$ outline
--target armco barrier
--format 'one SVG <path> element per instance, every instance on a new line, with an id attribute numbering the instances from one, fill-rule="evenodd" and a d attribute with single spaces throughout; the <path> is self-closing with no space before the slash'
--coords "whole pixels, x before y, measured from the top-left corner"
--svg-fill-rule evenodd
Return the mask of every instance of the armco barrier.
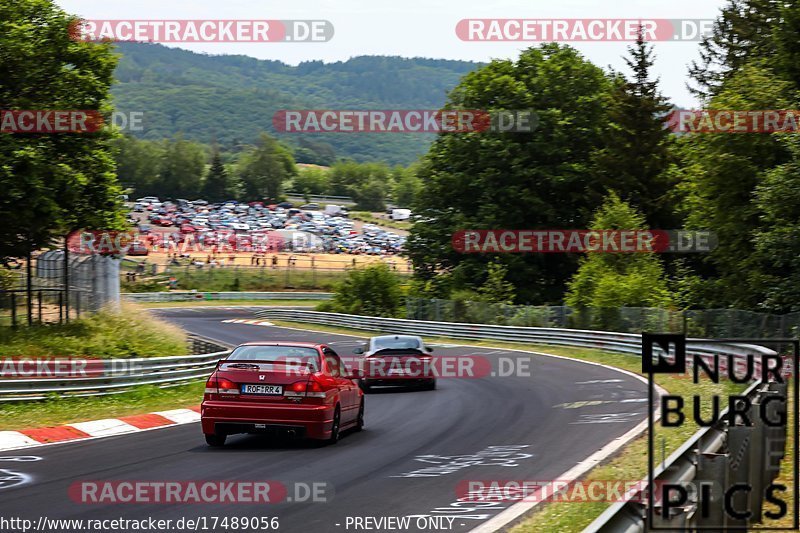
<path id="1" fill-rule="evenodd" d="M 398 319 L 321 312 L 292 308 L 275 308 L 259 310 L 255 314 L 260 318 L 269 318 L 377 331 L 389 333 L 404 333 L 427 336 L 487 340 L 593 348 L 641 356 L 641 336 L 636 334 L 554 328 L 523 327 Z M 772 350 L 759 346 L 743 344 L 727 344 L 692 342 L 690 353 L 711 355 L 717 353 L 730 354 L 742 356 L 749 354 L 775 354 Z"/>
<path id="2" fill-rule="evenodd" d="M 229 347 L 191 334 L 190 339 L 191 349 L 196 355 L 148 358 L 115 359 L 102 361 L 106 366 L 102 375 L 86 377 L 18 379 L 0 379 L 0 402 L 34 400 L 44 399 L 53 393 L 62 396 L 97 396 L 121 393 L 135 386 L 148 385 L 171 386 L 204 379 L 208 377 L 218 361 L 229 353 Z"/>
<path id="3" fill-rule="evenodd" d="M 745 391 L 752 404 L 748 417 L 754 423 L 748 427 L 740 422 L 730 427 L 722 415 L 713 426 L 699 430 L 654 471 L 654 483 L 712 483 L 715 488 L 727 488 L 738 482 L 749 482 L 753 488 L 748 497 L 748 506 L 757 516 L 761 516 L 763 489 L 776 478 L 785 452 L 786 428 L 767 427 L 757 412 L 766 397 L 776 395 L 784 399 L 784 403 L 772 402 L 768 403 L 768 416 L 771 421 L 786 414 L 787 387 L 785 383 L 762 384 L 756 381 Z M 485 325 L 378 318 L 284 308 L 272 308 L 255 312 L 260 318 L 279 319 L 392 333 L 403 333 L 427 336 L 472 339 L 485 339 L 594 348 L 641 356 L 641 335 L 594 331 Z M 701 526 L 708 530 L 728 530 L 741 528 L 747 524 L 723 515 L 720 495 L 714 494 L 717 498 L 712 504 L 712 511 L 707 517 L 698 511 L 699 504 L 695 494 L 684 505 L 664 515 L 660 502 L 654 505 L 654 527 L 684 532 Z M 650 529 L 646 521 L 646 508 L 636 492 L 630 492 L 624 501 L 612 505 L 584 531 L 592 533 L 641 533 Z M 775 351 L 756 345 L 691 341 L 686 348 L 689 354 L 775 355 Z"/>
<path id="4" fill-rule="evenodd" d="M 227 300 L 300 300 L 304 299 L 315 300 L 332 298 L 332 293 L 314 292 L 206 292 L 183 291 L 179 292 L 123 293 L 122 298 L 129 301 L 138 302 L 176 302 L 200 300 L 222 301 Z"/>

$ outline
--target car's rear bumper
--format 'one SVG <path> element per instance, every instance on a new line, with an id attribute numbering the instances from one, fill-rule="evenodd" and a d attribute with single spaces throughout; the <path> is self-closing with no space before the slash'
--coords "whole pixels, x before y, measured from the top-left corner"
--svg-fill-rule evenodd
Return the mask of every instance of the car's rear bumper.
<path id="1" fill-rule="evenodd" d="M 216 401 L 205 400 L 201 406 L 201 422 L 203 434 L 218 434 L 278 432 L 294 433 L 295 436 L 316 439 L 326 439 L 330 437 L 334 410 L 333 405 L 282 405 L 276 406 L 259 404 L 247 405 L 242 402 Z"/>

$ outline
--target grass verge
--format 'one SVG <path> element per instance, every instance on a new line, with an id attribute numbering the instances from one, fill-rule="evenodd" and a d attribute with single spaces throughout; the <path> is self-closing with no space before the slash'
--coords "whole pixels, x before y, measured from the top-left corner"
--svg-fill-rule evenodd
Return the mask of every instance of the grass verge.
<path id="1" fill-rule="evenodd" d="M 146 357 L 181 355 L 187 354 L 187 337 L 185 332 L 179 328 L 155 317 L 131 303 L 123 303 L 119 311 L 105 310 L 95 314 L 72 320 L 67 324 L 43 324 L 16 328 L 0 328 L 0 358 L 80 357 L 113 358 Z"/>
<path id="2" fill-rule="evenodd" d="M 153 386 L 138 387 L 128 392 L 115 395 L 100 397 L 72 398 L 55 396 L 46 400 L 31 402 L 0 402 L 0 430 L 15 430 L 56 425 L 123 416 L 147 413 L 157 411 L 198 406 L 201 402 L 205 385 L 202 381 L 163 389 Z"/>

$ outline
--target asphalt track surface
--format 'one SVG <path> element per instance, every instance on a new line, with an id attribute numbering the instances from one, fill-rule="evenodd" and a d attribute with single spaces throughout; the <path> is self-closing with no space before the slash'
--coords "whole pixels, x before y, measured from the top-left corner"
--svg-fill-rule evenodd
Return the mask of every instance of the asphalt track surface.
<path id="1" fill-rule="evenodd" d="M 508 508 L 512 502 L 458 503 L 457 484 L 465 480 L 554 480 L 612 440 L 638 424 L 646 417 L 646 384 L 621 372 L 569 360 L 493 349 L 437 346 L 433 355 L 483 355 L 496 364 L 501 357 L 523 369 L 520 375 L 483 377 L 479 379 L 439 379 L 437 391 L 385 390 L 366 395 L 366 426 L 364 432 L 344 434 L 334 446 L 316 447 L 306 443 L 246 435 L 231 436 L 223 449 L 207 448 L 198 423 L 93 440 L 0 453 L 0 468 L 31 477 L 27 483 L 5 488 L 0 480 L 0 517 L 95 519 L 133 518 L 173 519 L 207 517 L 207 531 L 238 531 L 231 528 L 210 529 L 212 517 L 279 517 L 279 532 L 366 531 L 356 527 L 356 517 L 414 517 L 406 531 L 468 531 Z M 278 480 L 302 497 L 295 484 L 327 483 L 328 502 L 286 502 L 275 504 L 81 504 L 70 500 L 67 488 L 75 481 L 92 481 Z M 355 337 L 298 330 L 221 322 L 230 318 L 252 318 L 252 309 L 162 309 L 155 312 L 191 332 L 231 344 L 259 340 L 315 341 L 328 343 L 342 355 L 349 355 L 359 342 Z M 452 517 L 452 523 L 417 528 L 417 517 Z M 9 462 L 7 458 L 24 455 L 41 458 L 30 462 Z M 371 524 L 370 531 L 393 531 L 388 527 Z M 512 449 L 488 448 L 492 446 L 518 446 Z M 173 526 L 165 531 L 182 531 Z"/>

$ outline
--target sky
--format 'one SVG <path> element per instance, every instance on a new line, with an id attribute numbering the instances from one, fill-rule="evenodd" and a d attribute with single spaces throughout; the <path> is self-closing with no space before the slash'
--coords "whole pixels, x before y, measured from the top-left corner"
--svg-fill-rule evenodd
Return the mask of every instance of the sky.
<path id="1" fill-rule="evenodd" d="M 459 20 L 480 18 L 571 19 L 633 19 L 714 19 L 725 0 L 617 0 L 613 2 L 597 0 L 496 0 L 490 3 L 483 0 L 300 0 L 90 0 L 56 0 L 64 10 L 90 20 L 206 20 L 210 19 L 325 20 L 332 22 L 335 33 L 330 41 L 323 43 L 184 43 L 167 45 L 210 54 L 240 54 L 262 59 L 279 60 L 292 65 L 308 60 L 343 61 L 357 55 L 390 55 L 483 61 L 494 59 L 515 59 L 523 49 L 537 44 L 528 42 L 469 42 L 460 40 L 454 31 Z M 690 108 L 698 105 L 686 87 L 688 64 L 698 57 L 698 42 L 654 42 L 656 59 L 653 71 L 660 80 L 662 93 L 679 107 Z M 629 74 L 623 58 L 628 42 L 572 42 L 574 46 L 589 60 L 601 67 L 610 67 Z"/>

